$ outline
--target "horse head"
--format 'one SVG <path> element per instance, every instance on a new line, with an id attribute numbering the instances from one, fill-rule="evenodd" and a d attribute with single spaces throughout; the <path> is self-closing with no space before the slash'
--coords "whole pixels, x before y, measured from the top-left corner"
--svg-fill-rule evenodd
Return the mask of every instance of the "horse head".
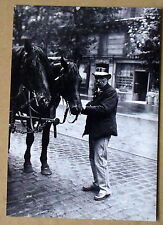
<path id="1" fill-rule="evenodd" d="M 71 112 L 73 115 L 77 115 L 81 112 L 82 106 L 80 95 L 80 85 L 82 80 L 80 75 L 79 72 L 78 68 L 76 64 L 72 62 L 67 63 L 62 56 L 61 61 L 61 67 L 62 65 L 61 73 L 62 85 L 61 94 L 68 104 Z"/>
<path id="2" fill-rule="evenodd" d="M 30 91 L 32 92 L 38 104 L 42 107 L 46 107 L 49 105 L 51 98 L 48 81 L 49 72 L 48 63 L 45 63 L 48 59 L 40 48 L 36 46 L 32 46 L 28 41 L 26 41 L 24 47 L 25 48 L 21 51 L 20 64 L 20 75 L 22 84 Z"/>

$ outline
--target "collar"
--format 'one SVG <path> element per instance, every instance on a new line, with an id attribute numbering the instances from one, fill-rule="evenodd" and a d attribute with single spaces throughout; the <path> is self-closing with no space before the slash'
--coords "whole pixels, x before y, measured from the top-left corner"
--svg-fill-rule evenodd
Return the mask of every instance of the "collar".
<path id="1" fill-rule="evenodd" d="M 110 84 L 106 84 L 103 88 L 101 88 L 99 92 L 103 92 L 109 88 L 110 86 Z"/>

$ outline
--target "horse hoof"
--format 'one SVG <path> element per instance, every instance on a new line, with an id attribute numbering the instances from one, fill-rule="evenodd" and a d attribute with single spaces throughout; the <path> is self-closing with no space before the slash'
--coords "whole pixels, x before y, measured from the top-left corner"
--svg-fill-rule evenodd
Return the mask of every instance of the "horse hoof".
<path id="1" fill-rule="evenodd" d="M 52 172 L 48 166 L 44 167 L 42 167 L 41 170 L 41 174 L 44 175 L 51 175 L 52 173 Z"/>
<path id="2" fill-rule="evenodd" d="M 26 173 L 30 173 L 34 172 L 34 171 L 31 164 L 24 164 L 24 167 L 23 172 Z"/>

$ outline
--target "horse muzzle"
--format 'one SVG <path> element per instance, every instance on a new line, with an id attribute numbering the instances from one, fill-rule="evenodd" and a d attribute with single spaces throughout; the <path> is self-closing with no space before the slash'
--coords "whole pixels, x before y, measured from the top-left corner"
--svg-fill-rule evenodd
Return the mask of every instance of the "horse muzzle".
<path id="1" fill-rule="evenodd" d="M 71 114 L 74 115 L 79 115 L 82 109 L 82 106 L 76 106 L 78 105 L 71 107 L 70 108 Z"/>

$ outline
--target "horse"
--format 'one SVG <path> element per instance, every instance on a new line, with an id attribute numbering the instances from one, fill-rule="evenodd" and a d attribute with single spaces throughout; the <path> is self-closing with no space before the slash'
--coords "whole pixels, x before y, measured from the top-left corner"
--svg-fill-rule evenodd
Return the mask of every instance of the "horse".
<path id="1" fill-rule="evenodd" d="M 52 71 L 52 75 L 49 79 L 49 84 L 51 95 L 51 100 L 49 106 L 45 109 L 39 110 L 36 104 L 32 104 L 32 108 L 31 113 L 32 117 L 36 118 L 37 117 L 53 119 L 56 117 L 56 110 L 62 97 L 66 101 L 67 107 L 64 120 L 65 121 L 68 110 L 69 109 L 71 114 L 76 116 L 74 121 L 76 120 L 81 111 L 82 107 L 80 96 L 80 91 L 79 93 L 80 85 L 82 80 L 77 66 L 75 63 L 71 62 L 67 63 L 62 56 L 59 63 L 55 63 L 51 62 L 50 65 Z M 49 138 L 50 130 L 52 123 L 54 126 L 54 137 L 56 137 L 56 126 L 58 123 L 52 122 L 47 120 L 44 127 L 43 125 L 42 138 L 42 149 L 40 158 L 41 166 L 41 175 L 51 175 L 52 173 L 48 164 L 47 159 L 47 150 L 49 142 Z M 27 132 L 26 141 L 27 147 L 24 156 L 24 165 L 23 172 L 28 173 L 33 172 L 33 168 L 31 162 L 31 147 L 34 141 L 34 132 Z M 35 121 L 34 118 L 32 123 L 27 119 L 27 125 L 29 130 L 33 130 L 32 126 Z M 28 112 L 25 113 L 29 116 Z"/>
<path id="2" fill-rule="evenodd" d="M 10 147 L 10 138 L 11 132 L 15 132 L 15 116 L 18 111 L 23 107 L 22 103 L 19 100 L 23 92 L 24 87 L 30 92 L 28 93 L 33 95 L 32 101 L 37 103 L 38 107 L 45 109 L 49 104 L 51 100 L 51 95 L 48 81 L 47 79 L 50 75 L 50 66 L 48 67 L 49 63 L 48 58 L 44 53 L 41 48 L 31 44 L 27 39 L 23 46 L 17 47 L 13 47 L 12 52 L 11 78 L 10 101 L 9 136 L 9 149 Z M 28 105 L 28 101 L 26 105 Z"/>
<path id="3" fill-rule="evenodd" d="M 47 67 L 48 63 L 48 59 L 47 57 L 42 50 L 42 49 L 35 45 L 35 46 L 30 43 L 30 42 L 26 40 L 24 44 L 24 47 L 17 47 L 13 48 L 12 53 L 12 57 L 11 78 L 11 100 L 15 101 L 14 100 L 17 96 L 19 92 L 21 84 L 22 85 L 23 85 L 30 91 L 35 93 L 36 100 L 43 106 L 47 106 L 50 102 L 51 98 L 48 81 L 47 80 L 47 76 L 49 76 L 50 72 L 50 66 L 49 68 Z"/>

